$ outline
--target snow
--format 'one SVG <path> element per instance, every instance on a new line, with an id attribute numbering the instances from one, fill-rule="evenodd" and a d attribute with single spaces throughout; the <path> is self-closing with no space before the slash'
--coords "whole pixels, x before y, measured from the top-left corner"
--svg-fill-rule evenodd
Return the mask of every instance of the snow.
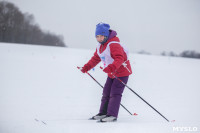
<path id="1" fill-rule="evenodd" d="M 87 119 L 98 113 L 102 92 L 102 88 L 86 74 L 82 74 L 77 68 L 77 66 L 82 66 L 90 59 L 93 54 L 94 50 L 89 50 L 65 48 L 42 46 L 16 44 L 0 43 L 0 133 L 84 133 L 101 133 L 103 132 L 108 133 L 112 132 L 117 133 L 135 132 L 140 133 L 161 133 L 180 132 L 172 129 L 178 127 L 183 128 L 185 127 L 195 129 L 193 132 L 200 132 L 200 106 L 199 102 L 200 86 L 200 60 L 174 57 L 167 57 L 148 55 L 130 54 L 130 59 L 134 74 L 130 76 L 128 86 L 130 87 L 154 107 L 168 119 L 176 122 L 168 122 L 141 100 L 127 88 L 125 89 L 121 103 L 133 113 L 137 113 L 137 116 L 131 116 L 122 107 L 120 110 L 118 121 L 113 123 L 98 123 Z M 104 86 L 107 75 L 100 70 L 99 65 L 89 72 L 94 77 Z"/>

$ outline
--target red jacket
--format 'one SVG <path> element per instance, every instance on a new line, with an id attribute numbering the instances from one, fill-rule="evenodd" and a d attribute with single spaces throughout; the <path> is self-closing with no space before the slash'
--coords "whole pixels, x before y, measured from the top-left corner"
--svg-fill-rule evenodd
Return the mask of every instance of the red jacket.
<path id="1" fill-rule="evenodd" d="M 127 56 L 125 52 L 121 46 L 117 43 L 113 43 L 108 46 L 110 46 L 110 50 L 111 56 L 114 60 L 112 64 L 115 66 L 116 70 L 115 74 L 114 72 L 113 74 L 118 77 L 130 76 L 128 75 L 132 74 L 132 72 L 129 60 L 127 62 L 126 59 L 127 61 Z M 92 58 L 88 61 L 87 66 L 89 66 L 89 70 L 96 66 L 101 60 L 97 53 L 97 48 Z M 107 45 L 109 42 L 114 41 L 120 42 L 119 38 L 115 36 L 115 37 L 108 39 L 108 41 L 107 42 L 100 46 L 99 51 L 101 53 L 106 49 Z M 121 64 L 125 62 L 126 60 L 127 67 L 127 68 L 126 68 Z M 107 75 L 111 78 L 115 78 L 110 74 Z M 129 71 L 127 70 L 128 67 Z"/>

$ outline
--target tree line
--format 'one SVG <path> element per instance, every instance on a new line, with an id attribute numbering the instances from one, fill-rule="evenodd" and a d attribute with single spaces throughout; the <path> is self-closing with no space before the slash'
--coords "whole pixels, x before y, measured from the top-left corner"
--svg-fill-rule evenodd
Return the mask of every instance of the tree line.
<path id="1" fill-rule="evenodd" d="M 179 54 L 177 54 L 171 51 L 172 52 L 165 52 L 165 51 L 161 53 L 161 55 L 166 56 L 182 57 L 191 58 L 195 58 L 200 59 L 200 53 L 193 50 L 187 50 L 185 51 L 184 51 Z"/>
<path id="2" fill-rule="evenodd" d="M 173 51 L 169 52 L 164 51 L 159 55 L 165 56 L 180 57 L 191 58 L 195 58 L 200 59 L 200 53 L 193 50 L 186 50 L 184 51 L 179 54 L 174 53 Z M 144 50 L 142 50 L 136 53 L 141 54 L 151 55 L 151 53 Z"/>
<path id="3" fill-rule="evenodd" d="M 43 45 L 54 46 L 66 47 L 63 36 L 54 34 L 49 32 L 46 32 L 42 31 L 38 24 L 35 23 L 34 16 L 30 14 L 21 12 L 18 7 L 17 7 L 12 3 L 4 1 L 1 1 L 0 4 L 0 42 L 18 43 L 29 44 Z"/>

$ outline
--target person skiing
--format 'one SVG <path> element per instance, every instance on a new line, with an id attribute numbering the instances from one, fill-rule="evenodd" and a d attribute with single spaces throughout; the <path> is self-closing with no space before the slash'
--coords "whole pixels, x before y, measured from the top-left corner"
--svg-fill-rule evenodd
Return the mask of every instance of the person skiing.
<path id="1" fill-rule="evenodd" d="M 108 74 L 108 76 L 106 82 L 104 86 L 103 91 L 100 108 L 99 113 L 91 118 L 89 119 L 94 120 L 98 120 L 101 122 L 108 122 L 117 121 L 120 105 L 122 94 L 124 90 L 125 86 L 118 80 L 112 75 L 114 75 L 124 82 L 126 84 L 127 84 L 129 76 L 132 72 L 130 62 L 128 59 L 128 50 L 121 44 L 119 38 L 115 35 L 118 35 L 116 31 L 110 29 L 110 25 L 105 23 L 100 23 L 96 25 L 95 37 L 98 42 L 98 44 L 96 50 L 93 56 L 81 69 L 82 72 L 85 73 L 94 67 L 100 62 L 102 61 L 104 66 L 104 67 L 103 71 Z"/>

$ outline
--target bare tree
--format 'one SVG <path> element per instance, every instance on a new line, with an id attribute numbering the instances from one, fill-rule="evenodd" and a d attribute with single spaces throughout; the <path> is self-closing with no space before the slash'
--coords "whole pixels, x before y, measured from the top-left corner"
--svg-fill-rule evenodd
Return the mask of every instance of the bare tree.
<path id="1" fill-rule="evenodd" d="M 1 1 L 0 4 L 0 42 L 1 42 L 22 43 L 27 44 L 50 45 L 48 46 L 58 46 L 65 47 L 64 38 L 60 35 L 53 35 L 55 34 L 49 32 L 45 32 L 40 29 L 39 25 L 36 24 L 34 20 L 34 16 L 27 13 L 23 13 L 13 4 L 9 2 L 3 1 Z"/>
<path id="2" fill-rule="evenodd" d="M 199 53 L 195 51 L 191 51 L 187 50 L 188 51 L 184 51 L 179 55 L 182 57 L 195 58 L 200 58 L 200 53 Z"/>

